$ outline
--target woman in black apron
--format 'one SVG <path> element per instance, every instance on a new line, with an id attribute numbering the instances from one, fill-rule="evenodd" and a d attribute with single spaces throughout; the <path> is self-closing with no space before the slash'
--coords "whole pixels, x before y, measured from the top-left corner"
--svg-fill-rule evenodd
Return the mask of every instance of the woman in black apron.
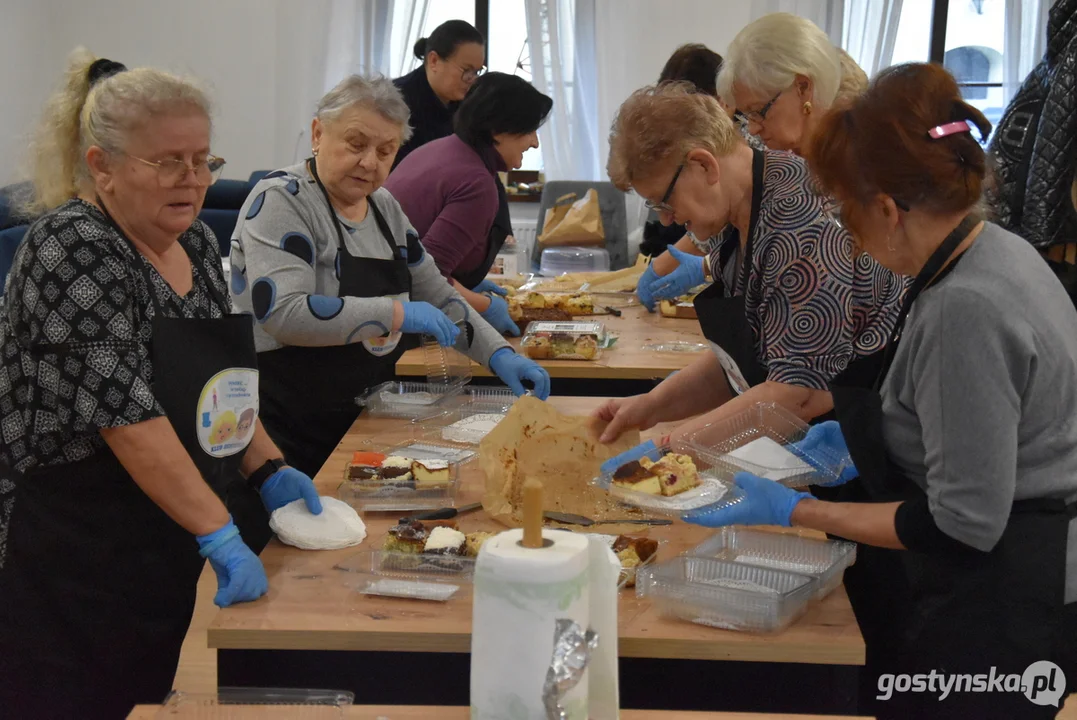
<path id="1" fill-rule="evenodd" d="M 457 110 L 454 135 L 428 143 L 410 154 L 392 173 L 385 184 L 418 232 L 424 246 L 453 286 L 491 325 L 504 334 L 519 336 L 520 330 L 508 315 L 507 303 L 500 297 L 506 292 L 485 277 L 512 231 L 507 195 L 497 173 L 521 167 L 526 150 L 538 147 L 537 131 L 552 108 L 552 100 L 521 78 L 500 73 L 488 73 L 477 81 Z"/>
<path id="2" fill-rule="evenodd" d="M 514 353 L 498 332 L 480 317 L 444 279 L 392 195 L 380 187 L 387 176 L 397 147 L 408 135 L 406 104 L 389 81 L 351 76 L 321 100 L 312 130 L 313 156 L 307 162 L 268 174 L 253 190 L 242 212 L 233 246 L 231 288 L 237 308 L 253 313 L 260 374 L 261 415 L 268 431 L 294 467 L 315 475 L 359 414 L 356 399 L 367 390 L 394 377 L 395 363 L 405 349 L 404 335 L 430 334 L 442 345 L 453 345 L 462 326 L 471 358 L 487 366 L 520 395 L 527 380 L 543 399 L 549 392 L 549 376 L 532 361 Z"/>
<path id="3" fill-rule="evenodd" d="M 860 103 L 825 120 L 826 138 L 809 155 L 824 188 L 843 200 L 842 212 L 863 248 L 896 271 L 915 276 L 873 387 L 833 386 L 839 433 L 831 422 L 814 428 L 808 440 L 851 455 L 860 475 L 842 487 L 842 503 L 826 503 L 746 473 L 735 478 L 748 497 L 738 508 L 685 518 L 704 525 L 773 524 L 809 527 L 861 542 L 857 563 L 846 574 L 846 586 L 868 648 L 863 712 L 882 718 L 1052 718 L 1077 677 L 1077 569 L 1074 526 L 1077 515 L 1077 432 L 1067 418 L 1077 398 L 1077 316 L 1064 290 L 1028 243 L 978 218 L 975 208 L 985 175 L 984 153 L 970 132 L 975 126 L 985 138 L 991 129 L 981 112 L 962 101 L 954 79 L 938 66 L 908 65 L 882 72 Z M 917 676 L 932 685 L 910 693 Z"/>
<path id="4" fill-rule="evenodd" d="M 689 287 L 712 282 L 694 301 L 701 328 L 712 350 L 647 394 L 609 402 L 596 413 L 608 423 L 602 439 L 609 443 L 624 430 L 700 416 L 677 427 L 675 436 L 727 418 L 757 402 L 776 402 L 808 420 L 832 409 L 828 385 L 840 373 L 861 374 L 861 368 L 883 346 L 896 317 L 903 282 L 867 257 L 852 258 L 849 235 L 825 213 L 825 202 L 814 193 L 805 161 L 794 155 L 750 149 L 713 98 L 687 92 L 684 88 L 663 86 L 639 91 L 622 106 L 611 139 L 610 176 L 620 187 L 634 187 L 665 220 L 683 222 L 697 237 L 724 237 L 707 259 L 670 249 L 692 277 Z"/>
<path id="5" fill-rule="evenodd" d="M 116 62 L 75 60 L 74 73 L 85 72 L 93 91 L 88 99 L 61 91 L 64 107 L 82 110 L 91 128 L 121 128 L 118 135 L 98 136 L 83 128 L 82 146 L 91 146 L 83 195 L 52 210 L 31 226 L 13 267 L 0 320 L 0 386 L 7 419 L 0 449 L 0 485 L 12 487 L 0 536 L 0 714 L 12 717 L 123 717 L 135 703 L 159 703 L 169 691 L 194 606 L 198 578 L 207 557 L 218 576 L 218 605 L 255 600 L 267 590 L 266 572 L 238 532 L 222 499 L 238 497 L 246 474 L 283 498 L 281 474 L 264 472 L 280 455 L 257 422 L 257 372 L 249 318 L 231 314 L 216 239 L 194 216 L 224 161 L 207 154 L 209 135 L 207 104 L 197 90 L 181 79 L 155 70 L 124 71 Z M 154 161 L 177 149 L 161 147 L 161 136 L 180 127 L 193 141 L 180 160 Z M 50 153 L 37 159 L 52 168 L 80 167 L 81 156 L 63 160 Z M 156 112 L 134 131 L 124 123 L 146 105 Z M 126 153 L 106 153 L 119 141 Z"/>

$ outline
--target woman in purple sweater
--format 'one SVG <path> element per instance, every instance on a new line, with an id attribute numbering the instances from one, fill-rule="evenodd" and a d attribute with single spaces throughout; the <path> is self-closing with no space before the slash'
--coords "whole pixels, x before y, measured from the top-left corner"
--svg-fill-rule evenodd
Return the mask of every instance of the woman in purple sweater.
<path id="1" fill-rule="evenodd" d="M 421 236 L 422 244 L 444 276 L 491 325 L 503 333 L 519 336 L 520 332 L 509 316 L 506 302 L 498 295 L 500 288 L 484 279 L 511 230 L 507 198 L 497 172 L 520 168 L 525 150 L 538 147 L 537 131 L 552 108 L 552 100 L 521 78 L 501 73 L 488 73 L 478 79 L 456 112 L 454 134 L 431 142 L 413 151 L 391 174 L 385 184 Z"/>

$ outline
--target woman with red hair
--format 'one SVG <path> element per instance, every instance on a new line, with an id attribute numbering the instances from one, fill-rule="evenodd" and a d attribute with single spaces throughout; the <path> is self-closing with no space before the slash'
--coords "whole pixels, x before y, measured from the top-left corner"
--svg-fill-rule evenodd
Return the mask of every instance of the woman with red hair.
<path id="1" fill-rule="evenodd" d="M 1060 283 L 1028 242 L 984 220 L 979 204 L 986 173 L 984 152 L 972 133 L 986 137 L 991 127 L 980 111 L 965 103 L 953 78 L 939 65 L 912 64 L 891 68 L 880 74 L 863 97 L 823 118 L 806 153 L 809 165 L 859 249 L 896 273 L 914 278 L 873 389 L 832 388 L 837 421 L 814 426 L 804 444 L 850 453 L 856 467 L 844 475 L 841 502 L 826 502 L 747 473 L 735 476 L 748 498 L 729 508 L 685 518 L 702 525 L 767 524 L 809 527 L 860 542 L 858 561 L 845 580 L 867 647 L 867 679 L 877 706 L 860 709 L 881 718 L 1053 718 L 1065 676 L 1077 681 L 1077 521 L 1077 313 Z M 892 681 L 903 674 L 941 679 L 925 692 L 905 692 Z M 1021 688 L 999 687 L 991 677 L 1024 676 Z M 1026 669 L 1041 660 L 1057 664 L 1031 681 Z"/>

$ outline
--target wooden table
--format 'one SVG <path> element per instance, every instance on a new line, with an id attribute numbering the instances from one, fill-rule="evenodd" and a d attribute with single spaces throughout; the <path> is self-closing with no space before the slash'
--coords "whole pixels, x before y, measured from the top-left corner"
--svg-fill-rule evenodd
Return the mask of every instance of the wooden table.
<path id="1" fill-rule="evenodd" d="M 444 653 L 470 653 L 471 609 L 470 592 L 460 593 L 445 605 L 360 595 L 346 585 L 349 576 L 333 567 L 362 549 L 379 548 L 388 530 L 401 514 L 366 514 L 368 537 L 361 547 L 335 551 L 309 552 L 283 545 L 274 538 L 261 555 L 271 586 L 266 598 L 221 610 L 208 628 L 208 645 L 218 650 L 220 684 L 257 685 L 259 675 L 245 669 L 259 656 L 271 672 L 277 661 L 269 654 L 228 655 L 227 650 L 298 651 L 297 658 L 310 651 L 360 651 Z M 746 661 L 843 666 L 864 664 L 864 644 L 843 588 L 817 603 L 785 632 L 769 635 L 725 631 L 662 617 L 646 599 L 639 599 L 630 591 L 621 591 L 619 608 L 619 653 L 622 658 Z M 353 451 L 374 434 L 386 440 L 405 427 L 404 421 L 362 417 L 354 424 L 315 479 L 322 495 L 334 495 Z M 660 559 L 672 557 L 696 545 L 712 531 L 680 523 L 644 531 L 667 542 L 660 550 Z M 480 499 L 483 474 L 475 461 L 461 468 L 462 487 L 458 505 Z M 563 412 L 584 415 L 603 401 L 599 398 L 556 398 L 550 401 Z M 460 527 L 467 532 L 504 529 L 480 511 L 459 518 Z M 325 683 L 293 680 L 289 686 L 324 687 Z M 657 434 L 666 431 L 661 425 L 651 432 Z"/>
<path id="2" fill-rule="evenodd" d="M 363 706 L 356 705 L 345 708 L 344 717 L 348 720 L 376 720 L 383 717 L 389 720 L 429 720 L 433 718 L 440 720 L 468 720 L 470 716 L 468 707 L 426 706 Z M 620 712 L 620 720 L 858 720 L 850 716 L 785 715 L 728 712 L 692 712 L 670 711 L 626 710 Z M 156 706 L 142 705 L 135 708 L 126 720 L 155 720 L 160 709 Z"/>
<path id="3" fill-rule="evenodd" d="M 705 343 L 697 320 L 669 318 L 656 313 L 649 313 L 641 306 L 622 308 L 622 317 L 606 316 L 595 316 L 594 320 L 603 322 L 610 331 L 618 335 L 617 343 L 612 349 L 604 350 L 599 359 L 594 361 L 544 360 L 538 361 L 553 378 L 640 380 L 663 378 L 691 363 L 700 353 L 668 352 L 660 353 L 642 349 L 644 345 L 676 342 Z M 404 353 L 396 365 L 397 376 L 425 376 L 426 371 L 421 348 Z M 475 363 L 471 363 L 473 376 L 490 377 L 490 371 Z M 520 338 L 511 338 L 510 342 L 515 349 L 519 347 Z"/>

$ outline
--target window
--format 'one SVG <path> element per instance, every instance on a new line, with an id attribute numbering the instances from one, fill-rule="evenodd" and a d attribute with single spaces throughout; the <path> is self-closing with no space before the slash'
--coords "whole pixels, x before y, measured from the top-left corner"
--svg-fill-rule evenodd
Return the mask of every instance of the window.
<path id="1" fill-rule="evenodd" d="M 482 30 L 487 38 L 488 70 L 517 75 L 531 83 L 532 79 L 526 5 L 524 0 L 499 0 L 489 4 L 488 28 Z M 541 148 L 528 150 L 524 155 L 521 169 L 543 171 Z"/>

